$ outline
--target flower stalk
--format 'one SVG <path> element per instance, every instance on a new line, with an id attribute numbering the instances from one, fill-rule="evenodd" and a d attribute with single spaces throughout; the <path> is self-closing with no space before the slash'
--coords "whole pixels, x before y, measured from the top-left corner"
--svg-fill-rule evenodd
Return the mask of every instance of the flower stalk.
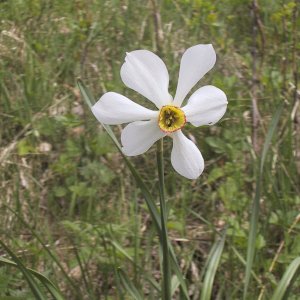
<path id="1" fill-rule="evenodd" d="M 162 249 L 163 256 L 162 263 L 162 300 L 171 300 L 171 275 L 169 253 L 169 245 L 167 227 L 167 221 L 168 217 L 167 214 L 167 210 L 165 198 L 164 179 L 164 175 L 163 152 L 163 139 L 160 139 L 157 144 L 157 162 L 159 182 L 159 197 L 160 203 L 161 225 L 162 225 L 160 237 L 160 241 Z"/>

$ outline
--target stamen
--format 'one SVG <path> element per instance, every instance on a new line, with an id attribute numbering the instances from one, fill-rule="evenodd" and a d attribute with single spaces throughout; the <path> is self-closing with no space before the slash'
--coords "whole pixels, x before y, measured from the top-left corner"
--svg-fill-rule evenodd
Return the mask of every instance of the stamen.
<path id="1" fill-rule="evenodd" d="M 186 118 L 184 112 L 178 107 L 170 105 L 166 105 L 161 108 L 160 111 L 158 120 L 158 124 L 161 130 L 167 133 L 171 133 L 176 131 L 180 129 L 184 126 L 186 122 Z"/>

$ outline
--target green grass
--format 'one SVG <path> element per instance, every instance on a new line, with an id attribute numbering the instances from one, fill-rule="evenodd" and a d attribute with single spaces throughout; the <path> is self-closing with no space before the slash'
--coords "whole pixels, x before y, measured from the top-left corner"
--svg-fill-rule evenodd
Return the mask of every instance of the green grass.
<path id="1" fill-rule="evenodd" d="M 205 286 L 210 286 L 212 299 L 252 299 L 297 299 L 300 292 L 300 283 L 297 277 L 300 250 L 298 217 L 300 204 L 299 125 L 299 64 L 299 6 L 296 1 L 260 1 L 257 9 L 253 11 L 248 1 L 238 0 L 215 1 L 195 0 L 172 0 L 157 2 L 162 21 L 163 39 L 157 40 L 152 1 L 48 0 L 0 1 L 0 212 L 0 239 L 6 247 L 0 247 L 0 298 L 35 299 L 29 281 L 41 295 L 49 293 L 31 271 L 49 278 L 51 284 L 58 287 L 65 299 L 132 299 L 133 295 L 126 292 L 126 285 L 136 295 L 142 295 L 146 299 L 157 299 L 159 284 L 159 248 L 154 225 L 149 218 L 145 193 L 149 192 L 158 203 L 158 178 L 154 147 L 144 155 L 130 159 L 147 186 L 147 191 L 140 191 L 126 164 L 105 131 L 95 119 L 80 94 L 77 84 L 79 77 L 97 100 L 106 91 L 119 92 L 136 101 L 147 105 L 146 101 L 123 85 L 119 73 L 126 52 L 136 49 L 147 49 L 159 53 L 167 65 L 171 80 L 170 92 L 174 95 L 181 55 L 186 48 L 199 43 L 212 43 L 217 53 L 217 65 L 198 85 L 212 84 L 224 90 L 228 98 L 228 110 L 222 121 L 211 127 L 195 128 L 191 126 L 184 130 L 195 138 L 206 162 L 205 172 L 197 181 L 186 180 L 173 172 L 170 161 L 171 142 L 165 138 L 165 190 L 169 211 L 168 231 L 192 299 L 199 299 Z M 224 248 L 215 265 L 210 258 L 224 228 L 227 228 Z M 283 105 L 267 152 L 263 151 L 278 110 Z M 260 121 L 256 129 L 253 119 L 253 99 L 257 99 Z M 250 229 L 252 233 L 251 251 L 247 244 Z M 257 207 L 250 224 L 253 201 Z M 119 137 L 121 127 L 114 126 L 114 133 Z M 278 285 L 289 292 L 289 296 L 277 289 Z M 184 299 L 178 288 L 176 299 Z M 245 277 L 249 279 L 248 289 L 244 288 Z M 258 185 L 260 189 L 259 197 L 254 193 Z M 213 273 L 205 275 L 206 266 Z M 13 260 L 12 264 L 4 263 L 5 259 Z"/>

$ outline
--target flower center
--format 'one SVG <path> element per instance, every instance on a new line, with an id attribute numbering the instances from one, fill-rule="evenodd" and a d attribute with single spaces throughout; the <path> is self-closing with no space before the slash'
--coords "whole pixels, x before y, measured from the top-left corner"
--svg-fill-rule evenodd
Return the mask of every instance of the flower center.
<path id="1" fill-rule="evenodd" d="M 158 124 L 160 128 L 163 132 L 170 133 L 174 132 L 180 129 L 184 126 L 186 122 L 186 118 L 184 112 L 178 107 L 170 105 L 166 105 L 161 108 L 160 111 L 158 120 Z"/>

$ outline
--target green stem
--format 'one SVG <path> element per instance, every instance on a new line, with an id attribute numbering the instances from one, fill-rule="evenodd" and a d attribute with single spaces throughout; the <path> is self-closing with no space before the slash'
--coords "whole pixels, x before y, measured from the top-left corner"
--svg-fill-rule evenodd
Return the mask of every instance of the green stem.
<path id="1" fill-rule="evenodd" d="M 162 282 L 163 300 L 171 300 L 171 275 L 169 257 L 169 246 L 167 228 L 167 212 L 165 199 L 164 184 L 164 175 L 163 152 L 163 138 L 157 144 L 157 161 L 159 180 L 160 209 L 161 217 L 161 233 L 160 240 L 163 251 L 163 262 L 162 260 L 163 267 Z"/>

